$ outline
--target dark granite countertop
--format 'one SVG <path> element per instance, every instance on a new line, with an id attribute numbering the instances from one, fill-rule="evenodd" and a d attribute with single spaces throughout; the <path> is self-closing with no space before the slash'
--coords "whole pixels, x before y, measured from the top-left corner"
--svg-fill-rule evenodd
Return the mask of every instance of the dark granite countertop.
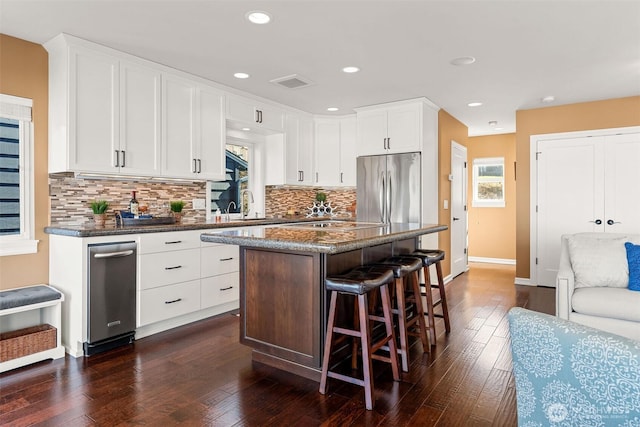
<path id="1" fill-rule="evenodd" d="M 131 225 L 121 226 L 109 225 L 102 227 L 95 227 L 89 224 L 52 224 L 44 229 L 45 233 L 49 234 L 76 237 L 82 237 L 115 236 L 120 235 L 178 231 L 220 229 L 238 227 L 260 226 L 298 222 L 309 222 L 330 219 L 328 218 L 315 218 L 293 217 L 291 218 L 264 218 L 260 219 L 250 218 L 243 220 L 232 220 L 228 222 L 217 223 L 213 220 L 202 222 L 159 225 L 129 226 Z"/>
<path id="2" fill-rule="evenodd" d="M 270 225 L 234 230 L 207 231 L 201 235 L 201 240 L 207 242 L 238 245 L 247 247 L 327 253 L 339 253 L 416 237 L 423 235 L 442 231 L 448 228 L 444 225 L 409 223 L 396 223 L 388 225 L 374 225 L 352 226 L 341 228 L 304 226 L 303 224 L 295 225 L 290 224 Z"/>

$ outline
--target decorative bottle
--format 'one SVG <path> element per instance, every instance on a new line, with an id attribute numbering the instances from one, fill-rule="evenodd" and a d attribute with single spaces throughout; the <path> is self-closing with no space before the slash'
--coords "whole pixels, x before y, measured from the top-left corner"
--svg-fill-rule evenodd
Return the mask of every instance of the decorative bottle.
<path id="1" fill-rule="evenodd" d="M 132 191 L 132 197 L 129 203 L 129 209 L 131 213 L 135 216 L 139 216 L 139 203 L 137 199 L 136 198 L 136 191 Z"/>

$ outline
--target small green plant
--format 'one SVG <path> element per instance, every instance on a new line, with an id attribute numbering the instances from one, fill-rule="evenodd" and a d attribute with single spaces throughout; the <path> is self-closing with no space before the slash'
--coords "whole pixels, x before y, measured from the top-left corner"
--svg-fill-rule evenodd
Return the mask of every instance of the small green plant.
<path id="1" fill-rule="evenodd" d="M 326 193 L 321 192 L 317 192 L 315 197 L 316 201 L 321 202 L 325 202 L 327 198 L 327 197 Z"/>
<path id="2" fill-rule="evenodd" d="M 176 200 L 178 201 L 171 201 L 170 204 L 170 208 L 172 212 L 181 213 L 185 205 L 185 202 L 181 200 Z"/>
<path id="3" fill-rule="evenodd" d="M 96 214 L 105 214 L 109 206 L 109 203 L 105 200 L 96 200 L 90 203 L 90 205 L 93 213 Z"/>

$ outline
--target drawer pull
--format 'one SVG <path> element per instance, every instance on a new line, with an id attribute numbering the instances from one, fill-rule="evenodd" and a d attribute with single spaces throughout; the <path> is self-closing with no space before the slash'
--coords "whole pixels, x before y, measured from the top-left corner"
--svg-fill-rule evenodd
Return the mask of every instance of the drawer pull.
<path id="1" fill-rule="evenodd" d="M 235 259 L 232 257 L 228 257 L 230 258 L 224 258 L 218 259 L 221 261 L 229 261 Z"/>
<path id="2" fill-rule="evenodd" d="M 234 289 L 233 288 L 233 286 L 229 286 L 231 287 L 221 288 L 218 290 L 223 291 Z"/>
<path id="3" fill-rule="evenodd" d="M 182 241 L 180 240 L 176 241 L 170 241 L 164 243 L 166 244 L 175 244 L 182 243 Z"/>
<path id="4" fill-rule="evenodd" d="M 170 304 L 182 301 L 182 298 L 180 298 L 170 301 L 165 301 L 165 304 Z"/>
<path id="5" fill-rule="evenodd" d="M 165 267 L 165 270 L 172 270 L 182 268 L 182 266 L 180 265 L 176 266 L 170 267 Z"/>

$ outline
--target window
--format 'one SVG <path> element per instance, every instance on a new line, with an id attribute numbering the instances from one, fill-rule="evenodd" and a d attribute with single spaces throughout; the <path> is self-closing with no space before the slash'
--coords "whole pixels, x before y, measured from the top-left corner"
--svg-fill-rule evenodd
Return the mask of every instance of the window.
<path id="1" fill-rule="evenodd" d="M 504 207 L 505 203 L 504 194 L 505 196 L 504 167 L 504 158 L 478 158 L 473 160 L 473 195 L 472 206 L 477 207 Z"/>
<path id="2" fill-rule="evenodd" d="M 222 213 L 226 213 L 228 208 L 230 214 L 240 214 L 240 199 L 242 190 L 250 189 L 249 173 L 250 169 L 249 165 L 251 152 L 251 147 L 246 145 L 230 144 L 226 144 L 226 181 L 211 182 L 211 212 L 215 213 L 218 208 Z M 244 198 L 242 205 L 246 213 L 249 209 L 248 194 L 242 194 Z"/>
<path id="3" fill-rule="evenodd" d="M 34 236 L 33 187 L 33 160 L 32 156 L 33 144 L 32 140 L 33 128 L 31 114 L 32 100 L 0 94 L 0 255 L 15 255 L 37 252 L 37 240 L 33 240 Z"/>

